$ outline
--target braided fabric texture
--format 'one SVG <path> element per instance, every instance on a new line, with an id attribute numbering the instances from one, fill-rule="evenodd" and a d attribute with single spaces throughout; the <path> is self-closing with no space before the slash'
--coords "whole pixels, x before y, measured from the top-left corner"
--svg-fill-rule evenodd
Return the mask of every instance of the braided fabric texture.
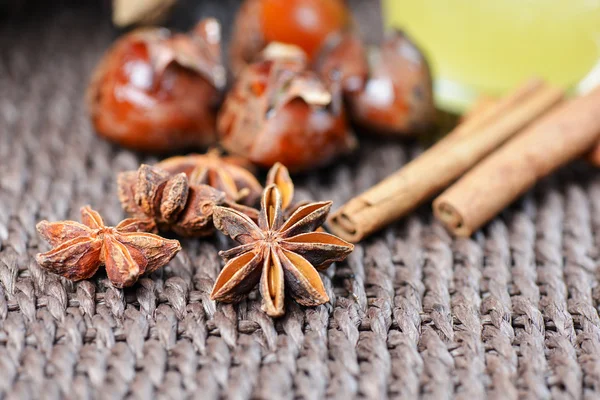
<path id="1" fill-rule="evenodd" d="M 332 303 L 307 309 L 289 301 L 285 317 L 274 321 L 261 311 L 257 292 L 238 305 L 214 304 L 208 295 L 223 263 L 216 253 L 230 245 L 225 239 L 183 240 L 183 250 L 169 265 L 125 291 L 114 289 L 101 273 L 92 280 L 73 283 L 42 271 L 34 260 L 35 253 L 49 249 L 34 231 L 37 220 L 77 219 L 80 206 L 90 203 L 112 225 L 124 217 L 116 195 L 116 173 L 158 161 L 110 145 L 92 133 L 82 99 L 90 72 L 116 33 L 93 12 L 65 11 L 39 22 L 0 23 L 0 399 L 84 398 L 320 399 L 415 399 L 563 399 L 600 399 L 600 295 L 598 261 L 600 257 L 600 174 L 578 162 L 543 181 L 471 239 L 453 240 L 432 217 L 429 204 L 358 246 L 346 262 L 329 269 L 322 277 Z M 363 141 L 356 158 L 296 179 L 300 199 L 334 199 L 336 207 L 383 178 L 423 151 L 417 144 Z"/>

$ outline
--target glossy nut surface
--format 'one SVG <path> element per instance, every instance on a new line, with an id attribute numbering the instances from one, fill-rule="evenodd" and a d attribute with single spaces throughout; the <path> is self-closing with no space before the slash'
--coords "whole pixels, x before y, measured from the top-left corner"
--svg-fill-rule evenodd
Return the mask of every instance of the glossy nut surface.
<path id="1" fill-rule="evenodd" d="M 342 106 L 341 90 L 334 85 L 328 88 L 314 72 L 306 70 L 306 64 L 298 57 L 291 57 L 286 52 L 286 57 L 266 59 L 252 64 L 245 69 L 228 95 L 219 114 L 218 127 L 222 146 L 232 153 L 245 157 L 254 163 L 264 167 L 269 167 L 279 161 L 294 172 L 307 170 L 326 165 L 338 156 L 350 152 L 356 145 L 355 138 L 348 128 Z"/>
<path id="2" fill-rule="evenodd" d="M 349 15 L 343 1 L 339 0 L 263 0 L 263 7 L 262 12 L 264 36 L 267 43 L 275 41 L 297 45 L 305 51 L 311 59 L 330 33 L 341 30 L 348 23 Z"/>
<path id="3" fill-rule="evenodd" d="M 431 75 L 426 59 L 420 51 L 405 34 L 399 31 L 395 31 L 388 34 L 379 48 L 375 49 L 368 54 L 369 67 L 369 76 L 362 90 L 346 93 L 349 114 L 354 122 L 372 132 L 393 136 L 402 136 L 413 135 L 425 129 L 434 123 L 435 111 L 433 100 Z"/>
<path id="4" fill-rule="evenodd" d="M 242 5 L 236 16 L 230 49 L 230 55 L 233 73 L 237 75 L 249 63 L 255 61 L 258 54 L 266 45 L 272 42 L 279 42 L 296 45 L 303 49 L 311 60 L 331 33 L 345 29 L 349 24 L 351 19 L 349 11 L 342 0 L 246 0 Z"/>
<path id="5" fill-rule="evenodd" d="M 162 153 L 190 148 L 205 147 L 216 142 L 215 130 L 216 110 L 220 95 L 220 89 L 224 84 L 224 71 L 220 61 L 220 36 L 218 23 L 211 19 L 199 24 L 194 32 L 188 35 L 174 34 L 167 30 L 158 28 L 134 31 L 118 40 L 106 53 L 94 72 L 87 94 L 87 102 L 93 126 L 99 135 L 122 146 L 138 150 Z"/>

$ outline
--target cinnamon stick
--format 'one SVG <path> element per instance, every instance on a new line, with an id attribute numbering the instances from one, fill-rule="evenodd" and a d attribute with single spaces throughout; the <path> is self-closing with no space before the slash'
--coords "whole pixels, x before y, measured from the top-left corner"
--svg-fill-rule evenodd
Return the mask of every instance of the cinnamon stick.
<path id="1" fill-rule="evenodd" d="M 469 236 L 536 183 L 540 179 L 566 163 L 581 155 L 597 142 L 600 137 L 600 86 L 587 95 L 572 99 L 557 106 L 481 162 L 437 198 L 433 204 L 434 214 L 450 231 L 459 236 Z"/>
<path id="2" fill-rule="evenodd" d="M 480 114 L 492 106 L 496 100 L 490 97 L 484 96 L 480 96 L 475 102 L 468 112 L 461 117 L 461 123 L 463 123 L 467 120 L 475 116 Z M 596 167 L 600 167 L 600 140 L 593 145 L 591 150 L 585 153 L 583 157 L 586 161 Z"/>
<path id="3" fill-rule="evenodd" d="M 464 123 L 468 120 L 485 112 L 491 108 L 497 101 L 495 98 L 482 95 L 477 98 L 472 106 L 467 110 L 465 114 L 462 115 L 460 119 L 460 123 Z"/>
<path id="4" fill-rule="evenodd" d="M 518 88 L 510 95 L 499 101 L 487 110 L 469 119 L 417 158 L 369 190 L 352 199 L 332 215 L 328 222 L 328 226 L 334 233 L 348 241 L 356 242 L 405 215 L 426 200 L 438 193 L 458 177 L 513 135 L 562 99 L 562 91 L 536 79 L 527 82 Z"/>
<path id="5" fill-rule="evenodd" d="M 591 164 L 597 167 L 600 167 L 600 140 L 599 142 L 592 146 L 592 150 L 586 153 L 585 156 L 586 161 L 587 161 Z M 600 108 L 599 111 L 597 112 L 600 112 Z"/>

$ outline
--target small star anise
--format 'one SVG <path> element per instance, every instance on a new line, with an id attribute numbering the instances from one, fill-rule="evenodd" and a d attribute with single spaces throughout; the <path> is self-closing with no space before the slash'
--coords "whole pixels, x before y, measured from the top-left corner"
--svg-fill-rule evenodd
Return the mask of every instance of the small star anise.
<path id="1" fill-rule="evenodd" d="M 242 245 L 219 253 L 227 262 L 217 279 L 211 294 L 211 299 L 226 302 L 233 302 L 245 297 L 258 283 L 263 300 L 263 309 L 269 316 L 276 317 L 284 314 L 284 283 L 297 303 L 307 306 L 314 306 L 326 303 L 329 299 L 317 270 L 326 269 L 332 262 L 343 260 L 353 249 L 353 245 L 333 235 L 323 232 L 312 232 L 324 222 L 331 207 L 332 202 L 322 202 L 312 203 L 299 207 L 285 222 L 282 209 L 282 195 L 276 185 L 269 185 L 263 192 L 260 212 L 257 224 L 241 212 L 229 208 L 215 207 L 213 216 L 215 227 Z"/>
<path id="2" fill-rule="evenodd" d="M 192 154 L 185 156 L 177 156 L 165 159 L 156 165 L 171 174 L 184 173 L 197 184 L 205 184 L 225 193 L 229 200 L 249 206 L 254 206 L 259 198 L 262 191 L 262 187 L 253 174 L 248 169 L 252 167 L 246 160 L 233 156 L 222 156 L 218 150 L 214 149 L 204 154 Z"/>
<path id="3" fill-rule="evenodd" d="M 200 237 L 209 235 L 213 233 L 212 216 L 214 207 L 218 205 L 236 208 L 257 219 L 257 213 L 255 209 L 238 204 L 227 199 L 225 193 L 210 186 L 194 181 L 195 175 L 188 178 L 183 171 L 173 175 L 159 167 L 142 164 L 137 171 L 130 171 L 119 174 L 118 179 L 119 198 L 125 211 L 138 218 L 148 220 L 151 227 L 163 231 L 172 231 L 180 235 L 188 237 Z"/>
<path id="4" fill-rule="evenodd" d="M 135 219 L 125 219 L 115 227 L 107 227 L 99 214 L 88 206 L 81 208 L 81 223 L 73 221 L 39 222 L 36 227 L 40 235 L 54 247 L 50 252 L 36 254 L 36 259 L 42 268 L 54 273 L 75 281 L 91 278 L 101 265 L 105 265 L 108 277 L 115 287 L 121 288 L 133 285 L 142 274 L 150 273 L 167 264 L 182 248 L 177 240 L 169 240 L 153 234 L 138 231 L 147 229 L 146 222 Z"/>

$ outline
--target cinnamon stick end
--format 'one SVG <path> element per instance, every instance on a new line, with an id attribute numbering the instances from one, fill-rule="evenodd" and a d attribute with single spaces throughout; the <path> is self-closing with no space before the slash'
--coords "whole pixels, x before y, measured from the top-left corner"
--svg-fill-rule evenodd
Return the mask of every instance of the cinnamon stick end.
<path id="1" fill-rule="evenodd" d="M 433 206 L 434 215 L 453 235 L 461 237 L 469 237 L 474 231 L 465 222 L 461 213 L 450 204 L 442 199 L 435 199 Z"/>
<path id="2" fill-rule="evenodd" d="M 341 210 L 339 210 L 330 216 L 327 222 L 327 228 L 334 234 L 351 243 L 357 243 L 365 237 L 365 232 L 360 229 L 355 221 L 348 215 Z"/>
<path id="3" fill-rule="evenodd" d="M 600 167 L 600 141 L 599 143 L 595 144 L 592 150 L 585 155 L 585 160 L 592 165 L 596 167 Z"/>

